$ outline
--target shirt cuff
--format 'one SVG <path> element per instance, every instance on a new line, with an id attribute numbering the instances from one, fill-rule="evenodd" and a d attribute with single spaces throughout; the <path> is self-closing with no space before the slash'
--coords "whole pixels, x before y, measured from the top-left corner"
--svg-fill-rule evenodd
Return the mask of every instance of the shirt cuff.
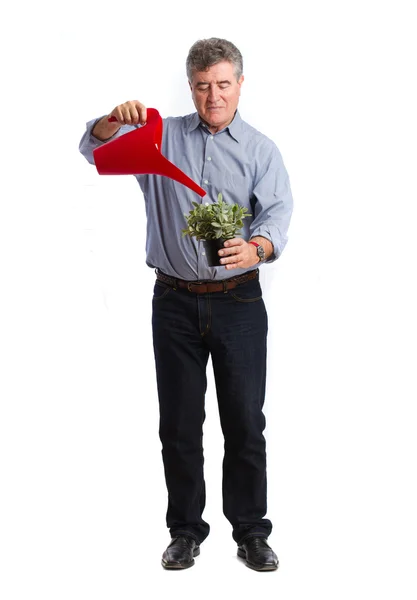
<path id="1" fill-rule="evenodd" d="M 265 261 L 265 263 L 271 263 L 277 260 L 281 254 L 287 242 L 287 238 L 283 238 L 278 228 L 274 225 L 269 225 L 267 226 L 263 225 L 251 231 L 250 235 L 250 239 L 258 236 L 263 237 L 270 241 L 273 246 L 273 252 Z"/>

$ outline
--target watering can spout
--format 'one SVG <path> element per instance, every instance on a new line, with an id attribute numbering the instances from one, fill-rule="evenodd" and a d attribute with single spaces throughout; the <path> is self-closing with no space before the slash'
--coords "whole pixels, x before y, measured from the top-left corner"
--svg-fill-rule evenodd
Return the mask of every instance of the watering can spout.
<path id="1" fill-rule="evenodd" d="M 202 197 L 206 195 L 206 191 L 160 153 L 163 124 L 161 116 L 156 109 L 147 108 L 147 121 L 145 125 L 100 146 L 93 151 L 95 165 L 100 175 L 155 174 L 168 177 L 188 187 Z M 116 121 L 115 117 L 111 117 L 108 121 Z"/>

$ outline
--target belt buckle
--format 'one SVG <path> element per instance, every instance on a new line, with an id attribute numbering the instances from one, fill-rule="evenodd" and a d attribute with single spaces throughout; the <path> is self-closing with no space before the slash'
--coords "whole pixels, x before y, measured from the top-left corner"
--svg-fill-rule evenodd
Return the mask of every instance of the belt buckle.
<path id="1" fill-rule="evenodd" d="M 187 287 L 187 289 L 189 292 L 193 292 L 192 291 L 190 288 L 191 285 L 203 285 L 203 282 L 202 282 L 196 281 L 198 282 L 188 282 Z"/>

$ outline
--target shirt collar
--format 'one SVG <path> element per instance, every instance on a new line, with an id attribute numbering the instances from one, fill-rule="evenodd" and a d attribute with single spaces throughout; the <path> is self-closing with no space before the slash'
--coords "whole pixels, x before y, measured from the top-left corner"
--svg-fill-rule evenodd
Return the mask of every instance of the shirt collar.
<path id="1" fill-rule="evenodd" d="M 228 130 L 230 135 L 239 143 L 241 139 L 242 125 L 242 120 L 237 109 L 233 121 L 224 129 Z M 197 112 L 192 115 L 192 117 L 188 129 L 189 132 L 196 130 L 200 125 L 205 128 L 207 127 L 201 120 Z"/>

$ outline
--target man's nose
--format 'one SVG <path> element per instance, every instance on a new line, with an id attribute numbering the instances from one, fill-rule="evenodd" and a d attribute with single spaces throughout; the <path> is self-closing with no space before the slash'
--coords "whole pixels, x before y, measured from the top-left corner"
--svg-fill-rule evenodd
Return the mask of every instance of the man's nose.
<path id="1" fill-rule="evenodd" d="M 209 89 L 209 93 L 208 98 L 210 102 L 215 103 L 219 98 L 219 91 L 217 87 L 218 86 L 212 85 Z"/>

